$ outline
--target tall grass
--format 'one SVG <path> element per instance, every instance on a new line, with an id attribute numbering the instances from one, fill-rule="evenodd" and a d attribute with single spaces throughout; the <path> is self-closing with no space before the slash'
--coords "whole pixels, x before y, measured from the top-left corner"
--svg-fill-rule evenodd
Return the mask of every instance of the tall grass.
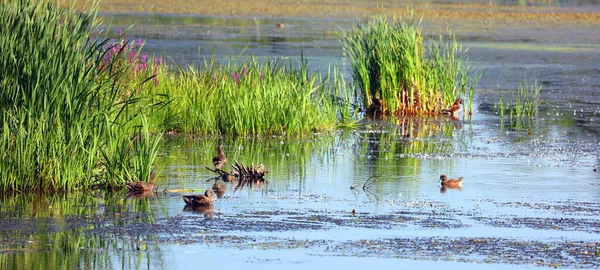
<path id="1" fill-rule="evenodd" d="M 341 36 L 344 49 L 352 65 L 355 83 L 360 90 L 364 107 L 368 107 L 374 97 L 383 100 L 384 113 L 388 115 L 429 115 L 438 114 L 444 108 L 454 103 L 455 99 L 469 92 L 472 97 L 472 90 L 477 83 L 478 76 L 471 78 L 472 72 L 466 61 L 466 51 L 457 42 L 454 35 L 448 30 L 448 37 L 439 36 L 439 39 L 430 39 L 428 47 L 424 45 L 421 31 L 420 22 L 414 22 L 412 10 L 408 10 L 404 19 L 393 19 L 390 23 L 385 15 L 376 15 L 366 22 L 360 24 L 348 31 L 342 31 Z"/>
<path id="2" fill-rule="evenodd" d="M 46 190 L 55 191 L 66 191 L 90 188 L 96 186 L 117 186 L 128 178 L 142 180 L 150 178 L 148 171 L 156 151 L 156 137 L 140 131 L 147 128 L 138 109 L 130 105 L 140 100 L 134 93 L 126 94 L 121 93 L 123 79 L 130 73 L 128 68 L 117 65 L 116 57 L 108 55 L 112 48 L 107 39 L 99 39 L 99 22 L 96 16 L 97 7 L 86 13 L 80 13 L 71 8 L 58 6 L 52 1 L 12 0 L 0 2 L 0 69 L 2 73 L 0 80 L 0 123 L 2 127 L 0 143 L 0 191 Z M 121 164 L 114 163 L 117 154 L 121 160 Z M 138 160 L 140 155 L 147 156 L 143 161 Z M 128 140 L 135 148 L 126 143 L 116 144 Z M 115 53 L 122 54 L 124 50 L 119 48 Z M 123 176 L 127 174 L 136 175 L 132 177 Z"/>
<path id="3" fill-rule="evenodd" d="M 542 101 L 540 97 L 539 97 L 542 86 L 537 86 L 537 80 L 531 85 L 527 83 L 527 79 L 519 83 L 516 90 L 512 95 L 505 99 L 501 98 L 496 105 L 500 115 L 501 124 L 504 125 L 505 115 L 509 115 L 509 127 L 517 129 L 531 129 L 532 124 L 530 120 L 538 114 L 539 107 Z"/>
<path id="4" fill-rule="evenodd" d="M 187 133 L 240 135 L 255 134 L 269 135 L 276 134 L 302 134 L 330 130 L 343 123 L 352 123 L 349 106 L 351 97 L 341 75 L 336 68 L 332 68 L 328 75 L 323 77 L 317 73 L 309 73 L 306 60 L 295 61 L 288 59 L 279 59 L 262 62 L 253 57 L 243 61 L 232 59 L 225 64 L 218 64 L 215 57 L 205 59 L 203 68 L 197 68 L 182 69 L 175 73 L 159 75 L 160 85 L 151 85 L 145 88 L 147 94 L 153 96 L 163 96 L 173 101 L 157 118 L 165 129 Z"/>

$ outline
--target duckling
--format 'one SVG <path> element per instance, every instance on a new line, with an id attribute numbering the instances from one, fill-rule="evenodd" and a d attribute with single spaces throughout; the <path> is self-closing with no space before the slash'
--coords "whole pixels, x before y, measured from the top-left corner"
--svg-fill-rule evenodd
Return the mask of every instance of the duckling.
<path id="1" fill-rule="evenodd" d="M 214 193 L 210 190 L 206 190 L 204 195 L 185 195 L 184 194 L 183 199 L 187 206 L 188 205 L 195 206 L 206 206 L 214 204 L 215 198 Z"/>
<path id="2" fill-rule="evenodd" d="M 448 177 L 444 174 L 443 173 L 440 177 L 442 188 L 462 188 L 463 182 L 463 177 L 455 178 L 446 178 Z"/>
<path id="3" fill-rule="evenodd" d="M 441 114 L 446 114 L 453 115 L 461 110 L 460 109 L 460 108 L 463 101 L 462 98 L 458 98 L 451 107 L 447 109 L 443 109 L 441 112 L 443 113 Z"/>
<path id="4" fill-rule="evenodd" d="M 220 144 L 217 145 L 218 153 L 212 160 L 214 165 L 217 170 L 222 170 L 227 161 L 226 157 L 222 149 L 222 145 Z"/>

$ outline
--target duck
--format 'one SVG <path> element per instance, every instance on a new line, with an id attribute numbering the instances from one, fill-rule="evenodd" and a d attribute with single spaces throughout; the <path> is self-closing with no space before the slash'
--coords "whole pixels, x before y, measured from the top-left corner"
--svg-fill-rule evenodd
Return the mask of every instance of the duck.
<path id="1" fill-rule="evenodd" d="M 451 107 L 447 109 L 443 109 L 441 112 L 443 113 L 441 114 L 454 115 L 460 111 L 461 105 L 463 101 L 462 98 L 458 98 Z"/>
<path id="2" fill-rule="evenodd" d="M 369 106 L 366 111 L 366 115 L 371 117 L 380 118 L 383 114 L 383 103 L 381 99 L 379 98 L 374 97 L 372 100 L 372 102 Z"/>
<path id="3" fill-rule="evenodd" d="M 138 181 L 136 182 L 130 182 L 125 184 L 126 188 L 128 189 L 129 193 L 144 193 L 153 192 L 156 185 L 152 182 L 144 182 Z"/>
<path id="4" fill-rule="evenodd" d="M 276 23 L 275 26 L 276 28 L 283 29 L 285 28 L 285 25 L 282 23 Z"/>
<path id="5" fill-rule="evenodd" d="M 186 205 L 195 206 L 206 206 L 213 205 L 215 200 L 215 196 L 213 192 L 210 190 L 206 190 L 204 194 L 205 195 L 185 195 L 184 194 L 183 199 L 186 204 Z"/>
<path id="6" fill-rule="evenodd" d="M 212 160 L 214 165 L 217 170 L 222 170 L 224 167 L 227 161 L 227 159 L 222 148 L 222 144 L 218 144 L 217 148 L 218 150 L 218 154 Z"/>
<path id="7" fill-rule="evenodd" d="M 448 177 L 444 174 L 443 174 L 441 175 L 440 176 L 441 184 L 442 188 L 462 188 L 463 182 L 463 177 L 455 178 L 446 178 Z"/>

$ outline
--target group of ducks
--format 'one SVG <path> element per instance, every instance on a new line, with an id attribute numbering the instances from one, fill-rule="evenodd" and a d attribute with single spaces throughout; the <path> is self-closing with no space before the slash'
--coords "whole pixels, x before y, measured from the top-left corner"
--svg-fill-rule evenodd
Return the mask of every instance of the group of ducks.
<path id="1" fill-rule="evenodd" d="M 209 189 L 203 194 L 191 195 L 183 195 L 184 202 L 189 206 L 210 206 L 214 204 L 215 200 L 215 193 Z M 150 182 L 134 182 L 126 183 L 126 186 L 130 193 L 135 194 L 139 194 L 154 193 L 155 186 L 153 181 L 156 174 L 152 173 Z M 463 182 L 463 177 L 455 178 L 448 178 L 444 173 L 440 177 L 442 191 L 444 191 L 448 188 L 453 189 L 458 189 L 462 188 Z M 214 166 L 216 170 L 222 170 L 227 162 L 227 159 L 220 143 L 217 147 L 218 153 L 212 160 Z M 460 108 L 460 104 L 463 99 L 458 99 L 453 106 L 449 109 L 452 113 Z M 454 107 L 458 107 L 458 109 Z"/>
<path id="2" fill-rule="evenodd" d="M 214 204 L 215 200 L 215 195 L 213 191 L 209 189 L 207 189 L 204 194 L 190 195 L 183 195 L 183 199 L 187 206 L 209 206 Z M 214 166 L 216 170 L 222 170 L 227 162 L 227 159 L 220 143 L 217 145 L 218 154 L 212 159 Z"/>
<path id="3" fill-rule="evenodd" d="M 206 190 L 204 194 L 194 195 L 184 195 L 183 199 L 186 205 L 193 206 L 209 206 L 214 204 L 215 200 L 215 195 L 213 191 L 209 189 L 210 190 Z M 141 195 L 150 194 L 154 194 L 155 185 L 153 181 L 155 174 L 153 173 L 149 182 L 145 182 L 139 181 L 126 183 L 125 185 L 129 192 L 129 194 Z M 222 148 L 221 144 L 217 145 L 218 153 L 212 160 L 216 170 L 222 170 L 227 162 L 227 159 Z"/>

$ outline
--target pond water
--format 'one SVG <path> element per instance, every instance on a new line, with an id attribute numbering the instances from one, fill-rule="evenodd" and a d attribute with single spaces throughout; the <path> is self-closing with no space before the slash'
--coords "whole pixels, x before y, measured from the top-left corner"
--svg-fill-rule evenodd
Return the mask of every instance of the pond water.
<path id="1" fill-rule="evenodd" d="M 364 121 L 360 128 L 294 139 L 282 137 L 253 137 L 231 138 L 178 136 L 166 138 L 161 157 L 169 162 L 157 179 L 161 192 L 149 198 L 125 198 L 124 193 L 96 193 L 48 197 L 32 194 L 2 197 L 0 208 L 0 269 L 94 268 L 137 269 L 177 269 L 200 263 L 201 267 L 285 268 L 368 267 L 416 267 L 461 269 L 548 268 L 600 268 L 600 173 L 594 170 L 600 162 L 600 46 L 598 25 L 569 24 L 559 28 L 545 27 L 487 28 L 474 24 L 458 28 L 457 39 L 467 48 L 472 67 L 482 74 L 473 102 L 476 109 L 472 118 L 405 118 L 382 121 Z M 146 39 L 146 50 L 169 58 L 176 65 L 196 65 L 214 50 L 218 58 L 243 53 L 265 59 L 276 57 L 299 58 L 302 53 L 313 68 L 322 72 L 335 63 L 350 77 L 336 31 L 354 26 L 357 20 L 342 18 L 248 18 L 244 17 L 130 13 L 102 15 L 113 20 L 113 30 L 135 24 L 128 36 Z M 199 193 L 213 186 L 215 174 L 204 167 L 212 164 L 220 140 L 230 162 L 263 163 L 269 171 L 266 183 L 239 188 L 233 183 L 226 183 L 227 190 L 211 209 L 185 209 L 181 195 Z M 510 95 L 524 78 L 543 86 L 541 95 L 544 101 L 538 117 L 519 130 L 500 120 L 493 106 L 500 97 Z M 440 190 L 439 174 L 465 178 L 463 189 Z M 443 26 L 437 21 L 423 20 L 424 32 L 435 36 Z M 600 11 L 598 4 L 585 7 L 593 13 Z M 582 8 L 577 1 L 560 2 Z M 278 22 L 286 25 L 283 29 L 273 27 Z"/>

